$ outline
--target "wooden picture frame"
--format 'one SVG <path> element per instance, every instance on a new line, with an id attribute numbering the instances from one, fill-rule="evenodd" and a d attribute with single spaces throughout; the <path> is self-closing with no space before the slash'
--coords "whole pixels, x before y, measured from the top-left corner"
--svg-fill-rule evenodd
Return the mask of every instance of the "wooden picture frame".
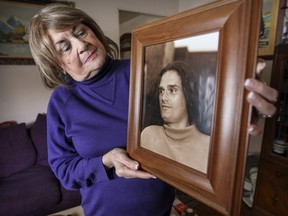
<path id="1" fill-rule="evenodd" d="M 260 34 L 259 43 L 259 56 L 264 58 L 268 56 L 273 56 L 276 41 L 278 14 L 280 6 L 280 0 L 263 0 L 262 9 L 262 16 L 263 26 Z"/>
<path id="2" fill-rule="evenodd" d="M 142 169 L 147 171 L 185 193 L 225 215 L 238 215 L 240 211 L 243 183 L 249 136 L 247 130 L 251 116 L 251 107 L 246 100 L 247 93 L 244 89 L 245 78 L 254 77 L 257 60 L 258 45 L 261 11 L 261 0 L 220 0 L 163 19 L 137 28 L 132 33 L 132 53 L 128 134 L 128 152 L 130 156 L 141 163 Z M 149 97 L 144 90 L 147 84 L 146 64 L 147 48 L 154 47 L 186 38 L 206 34 L 213 32 L 219 32 L 218 50 L 216 56 L 215 79 L 215 87 L 211 128 L 208 167 L 206 173 L 195 169 L 141 146 L 141 136 L 142 130 L 146 125 L 144 117 L 146 112 L 143 107 L 147 108 L 146 104 Z M 165 59 L 166 55 L 162 54 L 154 59 Z M 198 74 L 202 73 L 200 67 Z"/>
<path id="3" fill-rule="evenodd" d="M 28 43 L 28 37 L 26 33 L 26 27 L 30 20 L 37 11 L 46 5 L 50 3 L 57 3 L 66 4 L 74 7 L 74 3 L 66 1 L 50 1 L 46 0 L 42 1 L 36 0 L 26 0 L 22 1 L 0 1 L 1 26 L 0 43 L 0 65 L 19 65 L 34 64 Z"/>

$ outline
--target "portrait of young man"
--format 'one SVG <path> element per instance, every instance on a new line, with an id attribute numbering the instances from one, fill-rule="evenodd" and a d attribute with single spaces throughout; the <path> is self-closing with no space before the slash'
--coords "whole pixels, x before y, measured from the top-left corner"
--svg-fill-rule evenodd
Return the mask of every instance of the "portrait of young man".
<path id="1" fill-rule="evenodd" d="M 215 76 L 216 58 L 217 50 L 201 52 L 190 51 L 188 47 L 175 47 L 175 43 L 166 43 L 146 48 L 146 66 L 143 102 L 143 120 L 140 146 L 149 150 L 204 173 L 207 173 L 210 145 L 211 123 L 213 112 L 214 96 Z"/>

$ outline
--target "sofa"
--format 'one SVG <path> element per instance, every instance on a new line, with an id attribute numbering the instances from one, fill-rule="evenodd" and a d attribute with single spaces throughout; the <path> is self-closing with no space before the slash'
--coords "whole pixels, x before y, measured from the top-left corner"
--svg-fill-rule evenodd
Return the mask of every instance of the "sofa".
<path id="1" fill-rule="evenodd" d="M 79 191 L 73 191 L 64 189 L 50 168 L 47 161 L 46 122 L 46 114 L 38 114 L 34 123 L 28 127 L 25 123 L 5 122 L 0 124 L 0 215 L 19 216 L 34 216 L 48 215 L 59 211 L 77 206 L 81 204 L 81 196 Z"/>

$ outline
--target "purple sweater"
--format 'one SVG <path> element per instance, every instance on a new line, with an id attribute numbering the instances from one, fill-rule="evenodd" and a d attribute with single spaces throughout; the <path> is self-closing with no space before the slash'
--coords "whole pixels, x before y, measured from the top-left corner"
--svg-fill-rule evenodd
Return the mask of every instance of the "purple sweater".
<path id="1" fill-rule="evenodd" d="M 106 171 L 102 163 L 101 159 L 103 155 L 115 147 L 126 148 L 127 142 L 127 128 L 129 93 L 129 82 L 130 62 L 126 60 L 113 60 L 108 58 L 100 74 L 88 80 L 81 82 L 72 81 L 72 87 L 57 87 L 50 98 L 47 115 L 48 139 L 48 153 L 50 166 L 65 188 L 70 189 L 80 189 L 82 196 L 82 206 L 86 216 L 105 216 L 109 215 L 126 216 L 162 216 L 170 209 L 174 198 L 174 189 L 170 186 L 158 179 L 151 179 L 147 180 L 139 179 L 127 179 L 118 177 L 113 169 Z"/>

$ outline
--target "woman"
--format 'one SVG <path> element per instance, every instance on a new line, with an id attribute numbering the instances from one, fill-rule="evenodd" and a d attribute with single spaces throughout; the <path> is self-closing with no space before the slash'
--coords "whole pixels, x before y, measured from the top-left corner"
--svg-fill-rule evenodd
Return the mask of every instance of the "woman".
<path id="1" fill-rule="evenodd" d="M 170 186 L 146 172 L 139 170 L 139 163 L 129 158 L 126 153 L 129 86 L 129 79 L 130 63 L 126 60 L 115 60 L 118 52 L 115 43 L 105 36 L 95 21 L 83 11 L 63 5 L 55 5 L 51 4 L 41 10 L 32 18 L 29 28 L 29 43 L 33 57 L 41 73 L 45 86 L 55 89 L 51 96 L 48 107 L 47 118 L 48 153 L 50 166 L 63 185 L 69 189 L 80 189 L 82 196 L 82 206 L 86 215 L 113 215 L 124 216 L 135 215 L 139 216 L 144 215 L 169 215 L 174 197 L 174 189 Z M 254 95 L 265 104 L 256 101 L 256 108 L 259 103 L 261 108 L 266 110 L 265 114 L 271 114 L 275 113 L 274 106 L 267 102 L 259 95 Z M 258 86 L 265 88 L 260 91 L 273 98 L 273 91 L 269 87 L 257 82 Z M 256 126 L 254 132 L 259 132 Z"/>

